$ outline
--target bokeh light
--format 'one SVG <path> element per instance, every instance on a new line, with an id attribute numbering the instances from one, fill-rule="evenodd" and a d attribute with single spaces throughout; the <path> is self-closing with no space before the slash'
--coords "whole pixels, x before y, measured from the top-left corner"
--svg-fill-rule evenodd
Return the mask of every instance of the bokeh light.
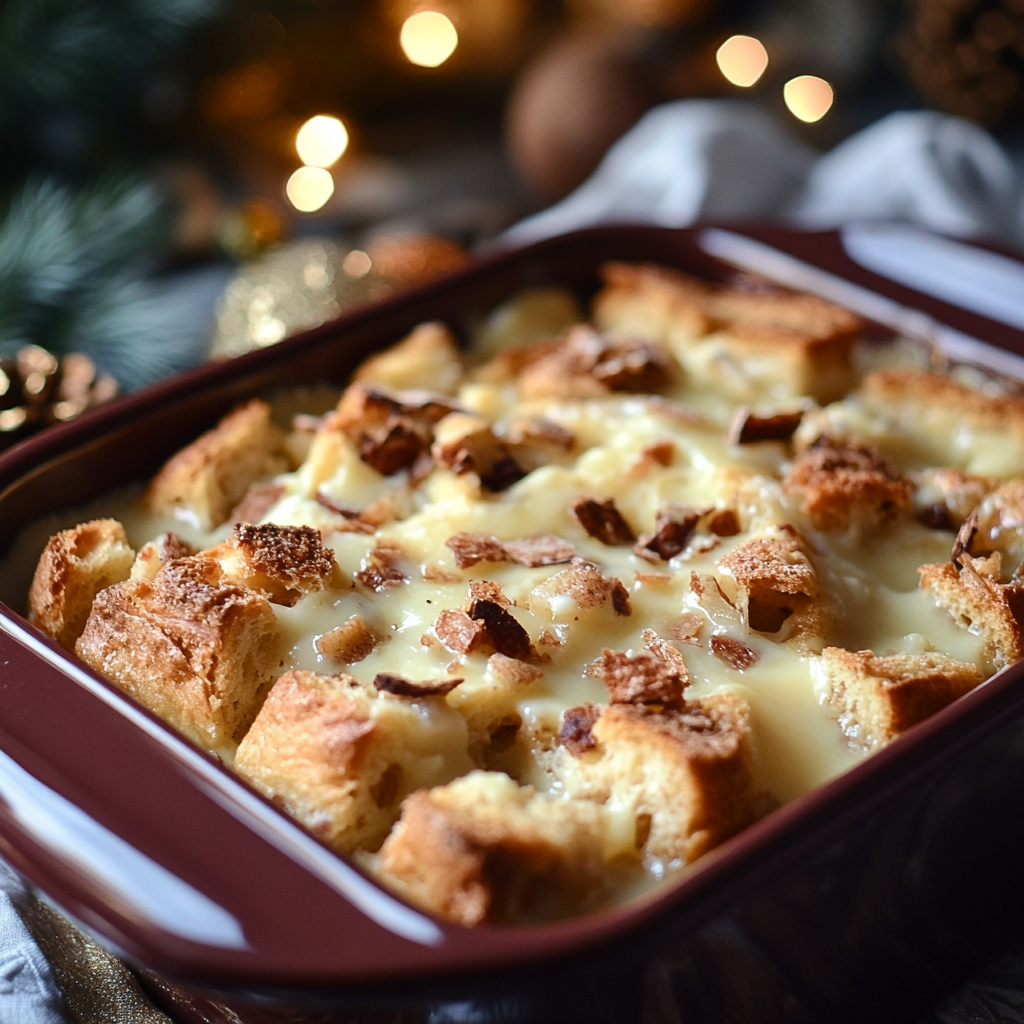
<path id="1" fill-rule="evenodd" d="M 744 35 L 734 35 L 725 41 L 718 49 L 716 55 L 718 66 L 723 75 L 731 84 L 742 87 L 751 87 L 762 77 L 769 63 L 768 54 L 763 44 L 756 38 Z"/>
<path id="2" fill-rule="evenodd" d="M 834 95 L 832 88 L 828 82 L 816 76 L 804 75 L 792 79 L 785 84 L 783 92 L 786 105 L 793 115 L 802 121 L 809 123 L 819 121 L 833 105 Z"/>
<path id="3" fill-rule="evenodd" d="M 304 164 L 323 168 L 329 167 L 337 161 L 346 150 L 349 142 L 349 137 L 346 127 L 338 118 L 325 115 L 318 115 L 311 118 L 304 123 L 297 134 L 295 144 L 298 155 Z"/>
<path id="4" fill-rule="evenodd" d="M 323 207 L 331 197 L 334 191 L 334 182 L 330 172 L 323 168 L 312 166 L 304 166 L 295 171 L 288 179 L 285 191 L 289 201 L 299 212 L 313 212 Z"/>
<path id="5" fill-rule="evenodd" d="M 411 63 L 426 67 L 436 67 L 444 63 L 454 52 L 458 43 L 458 35 L 452 22 L 444 14 L 434 11 L 421 11 L 408 17 L 403 24 L 400 33 L 400 45 L 405 55 Z"/>
<path id="6" fill-rule="evenodd" d="M 358 279 L 365 276 L 372 269 L 372 263 L 371 259 L 367 253 L 361 250 L 356 249 L 348 253 L 342 262 L 342 269 L 349 277 Z"/>

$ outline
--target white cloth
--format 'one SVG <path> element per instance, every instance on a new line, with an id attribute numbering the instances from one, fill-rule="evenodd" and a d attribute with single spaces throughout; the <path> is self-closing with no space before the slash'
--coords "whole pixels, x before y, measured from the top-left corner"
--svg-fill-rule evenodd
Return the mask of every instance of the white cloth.
<path id="1" fill-rule="evenodd" d="M 25 926 L 15 908 L 18 902 L 27 895 L 23 882 L 0 860 L 0 1024 L 69 1024 L 61 998 L 49 964 Z"/>
<path id="2" fill-rule="evenodd" d="M 894 113 L 851 137 L 822 157 L 795 139 L 781 122 L 761 109 L 741 101 L 684 100 L 654 108 L 613 146 L 592 176 L 566 199 L 510 228 L 501 241 L 515 245 L 598 223 L 641 222 L 680 227 L 699 221 L 782 221 L 808 227 L 832 227 L 855 220 L 906 220 L 948 234 L 1023 241 L 1019 179 L 1010 158 L 986 131 L 963 119 L 926 111 Z"/>

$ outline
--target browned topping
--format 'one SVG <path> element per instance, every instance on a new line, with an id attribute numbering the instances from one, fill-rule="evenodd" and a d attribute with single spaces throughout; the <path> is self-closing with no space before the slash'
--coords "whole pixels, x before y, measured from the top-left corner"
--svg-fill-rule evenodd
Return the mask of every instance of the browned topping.
<path id="1" fill-rule="evenodd" d="M 641 633 L 645 648 L 670 666 L 680 675 L 684 686 L 689 683 L 689 674 L 683 656 L 679 650 L 660 636 L 653 629 L 645 628 Z"/>
<path id="2" fill-rule="evenodd" d="M 448 649 L 461 654 L 470 654 L 487 641 L 486 632 L 486 624 L 482 621 L 476 621 L 463 611 L 450 609 L 441 611 L 434 624 L 434 630 L 440 640 Z"/>
<path id="3" fill-rule="evenodd" d="M 397 696 L 412 697 L 444 696 L 465 680 L 461 678 L 422 680 L 413 680 L 391 673 L 377 673 L 373 681 L 374 687 L 379 691 L 387 692 Z"/>
<path id="4" fill-rule="evenodd" d="M 456 413 L 446 418 L 437 428 L 437 437 L 432 449 L 434 460 L 458 475 L 475 472 L 486 489 L 496 492 L 506 489 L 525 475 L 525 471 L 515 462 L 505 445 L 496 437 L 489 423 L 478 416 L 462 413 Z"/>
<path id="5" fill-rule="evenodd" d="M 577 325 L 555 343 L 546 343 L 522 369 L 519 379 L 520 393 L 527 398 L 550 397 L 597 397 L 610 391 L 653 392 L 664 386 L 668 380 L 669 361 L 665 353 L 655 345 L 635 340 L 611 340 L 603 337 L 589 325 Z"/>
<path id="6" fill-rule="evenodd" d="M 488 660 L 488 668 L 496 676 L 511 685 L 527 685 L 543 677 L 543 672 L 538 668 L 524 661 L 495 652 Z"/>
<path id="7" fill-rule="evenodd" d="M 457 565 L 461 569 L 468 568 L 482 561 L 491 562 L 507 561 L 509 557 L 501 542 L 492 535 L 469 533 L 459 533 L 449 537 L 444 544 L 453 551 Z"/>
<path id="8" fill-rule="evenodd" d="M 648 458 L 655 463 L 663 467 L 669 467 L 673 464 L 675 455 L 675 447 L 673 442 L 667 440 L 654 443 L 645 447 L 642 453 L 643 457 Z"/>
<path id="9" fill-rule="evenodd" d="M 910 507 L 912 496 L 912 484 L 873 448 L 855 441 L 836 440 L 823 435 L 794 463 L 784 481 L 784 490 L 802 497 L 801 509 L 820 530 L 846 529 L 852 525 L 869 526 L 891 519 Z"/>
<path id="10" fill-rule="evenodd" d="M 603 680 L 608 690 L 611 704 L 653 704 L 676 707 L 682 700 L 683 690 L 689 681 L 688 674 L 682 675 L 677 666 L 651 651 L 644 651 L 632 656 L 606 648 L 593 667 L 593 673 Z M 681 671 L 686 672 L 684 664 Z"/>
<path id="11" fill-rule="evenodd" d="M 588 534 L 608 546 L 616 546 L 632 544 L 637 538 L 616 507 L 613 499 L 598 500 L 593 498 L 583 497 L 573 502 L 570 508 L 573 515 Z"/>
<path id="12" fill-rule="evenodd" d="M 554 634 L 551 631 L 544 629 L 538 637 L 537 642 L 538 646 L 545 646 L 558 647 L 562 646 L 562 641 Z"/>
<path id="13" fill-rule="evenodd" d="M 325 579 L 331 575 L 335 566 L 334 553 L 324 548 L 319 530 L 306 526 L 281 526 L 274 524 L 256 525 L 241 523 L 235 526 L 232 541 L 245 558 L 251 572 L 262 574 L 290 586 L 296 586 L 312 578 Z"/>
<path id="14" fill-rule="evenodd" d="M 918 520 L 929 529 L 939 530 L 952 532 L 955 528 L 955 524 L 946 505 L 940 502 L 927 505 L 918 512 Z"/>
<path id="15" fill-rule="evenodd" d="M 596 742 L 591 732 L 601 715 L 601 707 L 592 703 L 567 709 L 564 714 L 559 736 L 560 743 L 574 756 L 578 757 L 595 748 Z"/>
<path id="16" fill-rule="evenodd" d="M 727 438 L 730 445 L 741 445 L 769 441 L 785 441 L 791 438 L 799 426 L 804 414 L 802 410 L 782 411 L 766 415 L 756 415 L 743 406 L 735 414 L 729 426 Z"/>
<path id="17" fill-rule="evenodd" d="M 244 522 L 254 523 L 262 519 L 270 509 L 286 493 L 283 485 L 270 482 L 258 482 L 251 485 L 243 498 L 230 513 L 229 522 L 233 524 Z"/>
<path id="18" fill-rule="evenodd" d="M 670 583 L 673 578 L 671 574 L 662 572 L 652 572 L 636 571 L 634 574 L 635 580 L 640 583 L 645 583 L 658 585 L 663 584 Z"/>
<path id="19" fill-rule="evenodd" d="M 673 639 L 695 646 L 700 646 L 700 635 L 705 624 L 703 617 L 696 613 L 691 612 L 680 615 L 672 624 L 669 631 Z"/>
<path id="20" fill-rule="evenodd" d="M 196 548 L 173 532 L 168 532 L 159 537 L 159 553 L 163 562 L 191 556 L 197 553 Z"/>
<path id="21" fill-rule="evenodd" d="M 504 551 L 517 563 L 531 568 L 568 562 L 577 555 L 574 545 L 552 533 L 540 533 L 528 538 L 510 541 L 504 544 Z"/>
<path id="22" fill-rule="evenodd" d="M 427 563 L 422 568 L 421 572 L 423 579 L 432 582 L 458 582 L 463 578 L 458 574 L 447 570 L 442 567 L 432 563 Z"/>
<path id="23" fill-rule="evenodd" d="M 506 608 L 514 604 L 503 593 L 500 585 L 492 581 L 482 580 L 470 580 L 469 585 L 470 599 L 490 600 Z"/>
<path id="24" fill-rule="evenodd" d="M 735 639 L 722 635 L 713 635 L 710 641 L 710 651 L 725 664 L 734 669 L 742 671 L 751 667 L 758 661 L 757 653 Z"/>
<path id="25" fill-rule="evenodd" d="M 473 599 L 467 612 L 472 620 L 483 621 L 486 639 L 495 652 L 520 660 L 527 660 L 535 654 L 528 634 L 522 625 L 496 601 L 484 599 Z"/>
<path id="26" fill-rule="evenodd" d="M 573 559 L 568 568 L 551 577 L 533 591 L 544 600 L 554 595 L 566 595 L 582 608 L 594 608 L 610 600 L 617 615 L 627 616 L 631 614 L 628 592 L 617 577 L 605 577 L 592 562 L 577 557 Z"/>
<path id="27" fill-rule="evenodd" d="M 350 385 L 342 397 L 335 413 L 327 420 L 326 427 L 343 431 L 362 459 L 383 475 L 390 475 L 410 466 L 430 447 L 433 425 L 455 409 L 453 402 L 444 396 L 425 392 L 392 392 L 386 389 L 361 383 Z"/>
<path id="28" fill-rule="evenodd" d="M 328 657 L 345 664 L 353 664 L 363 660 L 388 639 L 376 631 L 360 615 L 353 615 L 344 623 L 319 637 L 316 642 L 316 649 L 321 656 Z"/>
<path id="29" fill-rule="evenodd" d="M 951 552 L 950 561 L 958 568 L 962 567 L 964 552 L 969 553 L 973 541 L 978 531 L 979 511 L 976 507 L 963 523 L 958 532 Z"/>
<path id="30" fill-rule="evenodd" d="M 404 551 L 397 542 L 381 540 L 368 554 L 362 569 L 356 573 L 357 580 L 377 592 L 408 582 L 408 577 L 397 564 L 404 555 Z"/>
<path id="31" fill-rule="evenodd" d="M 719 537 L 729 537 L 737 535 L 741 530 L 741 526 L 737 514 L 734 510 L 727 508 L 714 511 L 708 523 L 708 528 L 713 534 Z"/>
<path id="32" fill-rule="evenodd" d="M 361 514 L 359 510 L 342 502 L 321 490 L 318 490 L 315 496 L 316 502 L 329 511 L 346 519 L 355 519 L 359 518 Z"/>
<path id="33" fill-rule="evenodd" d="M 323 525 L 320 529 L 321 535 L 325 538 L 342 533 L 355 533 L 370 536 L 376 533 L 376 527 L 360 518 L 353 519 L 340 519 Z"/>
<path id="34" fill-rule="evenodd" d="M 670 505 L 659 509 L 656 515 L 655 532 L 643 535 L 634 547 L 635 554 L 650 561 L 667 561 L 679 554 L 686 548 L 704 512 L 699 510 Z"/>
<path id="35" fill-rule="evenodd" d="M 561 458 L 573 451 L 576 445 L 575 435 L 564 427 L 540 416 L 518 416 L 511 419 L 506 425 L 501 438 L 514 460 L 527 472 Z"/>

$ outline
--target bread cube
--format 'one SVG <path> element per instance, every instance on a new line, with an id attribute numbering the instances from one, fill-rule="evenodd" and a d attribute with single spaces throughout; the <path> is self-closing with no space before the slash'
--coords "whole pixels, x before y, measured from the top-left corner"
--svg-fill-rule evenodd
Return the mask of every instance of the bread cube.
<path id="1" fill-rule="evenodd" d="M 446 786 L 412 794 L 404 803 L 401 819 L 381 849 L 377 867 L 382 880 L 428 912 L 463 925 L 543 919 L 580 911 L 580 903 L 593 902 L 608 891 L 610 875 L 606 865 L 609 849 L 607 822 L 602 808 L 591 802 L 539 795 L 502 774 L 476 771 Z"/>
<path id="2" fill-rule="evenodd" d="M 52 536 L 39 559 L 29 593 L 29 620 L 71 652 L 85 625 L 95 597 L 102 590 L 129 577 L 135 555 L 120 523 L 112 519 L 102 519 L 81 524 Z"/>
<path id="3" fill-rule="evenodd" d="M 226 582 L 218 562 L 201 557 L 189 557 L 168 562 L 152 579 L 129 579 L 99 593 L 75 649 L 78 657 L 205 748 L 230 752 L 254 718 L 277 659 L 278 623 L 267 599 L 256 591 Z"/>
<path id="4" fill-rule="evenodd" d="M 980 683 L 983 679 L 976 666 L 936 652 L 879 656 L 869 651 L 852 652 L 841 648 L 829 647 L 822 652 L 820 669 L 828 687 L 828 698 L 839 711 L 841 723 L 846 733 L 871 749 L 883 746 L 907 729 L 928 717 Z"/>
<path id="5" fill-rule="evenodd" d="M 287 469 L 283 434 L 271 421 L 271 408 L 266 402 L 254 399 L 225 416 L 216 427 L 201 436 L 170 459 L 152 480 L 143 499 L 151 514 L 172 515 L 177 511 L 193 517 L 202 530 L 210 530 L 226 521 L 253 483 Z"/>
<path id="6" fill-rule="evenodd" d="M 400 391 L 421 388 L 451 395 L 455 394 L 463 377 L 462 361 L 453 334 L 443 323 L 430 322 L 419 325 L 407 336 L 381 353 L 370 357 L 362 363 L 353 376 L 353 380 L 382 386 Z"/>
<path id="7" fill-rule="evenodd" d="M 471 769 L 464 720 L 446 705 L 443 696 L 409 698 L 377 693 L 346 674 L 327 676 L 293 669 L 278 679 L 237 751 L 234 767 L 259 790 L 276 801 L 320 838 L 339 851 L 376 850 L 399 815 L 401 800 L 414 789 L 441 784 Z"/>

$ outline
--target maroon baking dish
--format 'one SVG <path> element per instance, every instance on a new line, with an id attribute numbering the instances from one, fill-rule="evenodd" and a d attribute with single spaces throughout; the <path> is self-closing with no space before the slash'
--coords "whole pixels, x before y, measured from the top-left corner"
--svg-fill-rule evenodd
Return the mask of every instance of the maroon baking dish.
<path id="1" fill-rule="evenodd" d="M 731 1022 L 907 1020 L 952 986 L 1002 942 L 1024 907 L 1024 666 L 1007 669 L 845 774 L 779 809 L 702 860 L 682 881 L 618 910 L 540 927 L 466 929 L 432 920 L 386 893 L 217 763 L 30 626 L 17 612 L 0 605 L 0 853 L 62 911 L 129 962 L 156 1003 L 182 1022 L 557 1021 Z M 525 285 L 558 282 L 592 294 L 600 264 L 609 259 L 658 261 L 716 281 L 730 278 L 735 268 L 707 254 L 701 230 L 618 227 L 583 231 L 486 258 L 463 272 L 233 361 L 201 367 L 36 436 L 0 456 L 0 538 L 6 551 L 23 525 L 146 476 L 242 398 L 314 380 L 341 382 L 368 352 L 388 345 L 423 319 L 444 319 L 458 332 Z M 1006 351 L 1024 353 L 1021 333 L 909 291 L 860 269 L 844 256 L 838 236 L 763 229 L 744 234 Z"/>

